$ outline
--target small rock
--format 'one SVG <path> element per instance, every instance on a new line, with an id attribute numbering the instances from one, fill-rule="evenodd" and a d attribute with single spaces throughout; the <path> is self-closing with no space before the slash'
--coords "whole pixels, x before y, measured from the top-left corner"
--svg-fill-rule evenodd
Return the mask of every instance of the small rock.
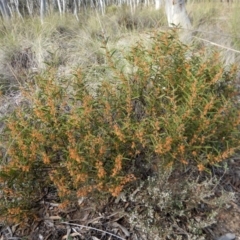
<path id="1" fill-rule="evenodd" d="M 229 233 L 226 234 L 217 239 L 218 240 L 234 240 L 236 238 L 235 234 Z"/>

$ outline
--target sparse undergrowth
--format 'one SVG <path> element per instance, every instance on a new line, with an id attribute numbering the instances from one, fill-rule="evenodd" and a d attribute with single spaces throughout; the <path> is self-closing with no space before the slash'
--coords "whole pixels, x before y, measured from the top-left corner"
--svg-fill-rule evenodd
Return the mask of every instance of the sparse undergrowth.
<path id="1" fill-rule="evenodd" d="M 98 194 L 111 194 L 116 197 L 123 189 L 127 189 L 128 183 L 138 179 L 144 182 L 148 176 L 151 180 L 165 169 L 167 171 L 172 168 L 181 170 L 183 166 L 197 166 L 199 171 L 207 170 L 208 166 L 219 163 L 232 155 L 239 146 L 239 128 L 240 115 L 234 84 L 237 68 L 233 66 L 225 68 L 222 64 L 217 53 L 207 53 L 203 50 L 197 52 L 180 42 L 175 31 L 163 33 L 153 33 L 150 46 L 146 47 L 141 41 L 133 47 L 129 53 L 124 55 L 124 60 L 120 58 L 117 51 L 108 49 L 107 43 L 104 47 L 107 64 L 103 81 L 93 95 L 86 81 L 86 72 L 79 70 L 70 78 L 59 77 L 55 70 L 50 68 L 45 73 L 22 85 L 21 92 L 24 99 L 11 115 L 4 120 L 6 125 L 1 143 L 5 146 L 0 176 L 1 188 L 0 208 L 1 218 L 12 222 L 16 222 L 34 212 L 34 208 L 44 196 L 44 191 L 51 187 L 56 188 L 61 202 L 61 207 L 65 208 L 82 196 Z M 161 206 L 159 198 L 146 197 L 150 210 Z M 182 209 L 168 201 L 169 205 L 164 207 L 165 211 L 174 212 Z M 184 202 L 191 194 L 183 194 Z M 153 188 L 148 189 L 148 194 L 152 194 Z M 122 61 L 128 65 L 124 68 Z"/>
<path id="2" fill-rule="evenodd" d="M 0 88 L 9 93 L 14 87 L 14 90 L 18 89 L 18 85 L 23 82 L 34 72 L 39 72 L 46 67 L 46 63 L 56 67 L 57 71 L 71 71 L 71 68 L 80 65 L 84 67 L 94 67 L 99 64 L 102 60 L 99 52 L 101 52 L 100 46 L 103 39 L 103 35 L 109 36 L 111 43 L 116 46 L 119 39 L 126 35 L 134 35 L 142 31 L 166 25 L 166 19 L 164 11 L 155 11 L 150 8 L 139 9 L 132 15 L 129 8 L 123 7 L 112 6 L 107 9 L 106 15 L 102 15 L 94 9 L 84 9 L 80 14 L 79 21 L 77 21 L 74 15 L 67 13 L 61 16 L 56 13 L 52 13 L 46 16 L 44 20 L 44 24 L 42 24 L 39 16 L 26 16 L 21 19 L 14 17 L 8 23 L 0 18 L 0 43 L 1 47 L 0 64 Z"/>
<path id="3" fill-rule="evenodd" d="M 140 183 L 136 189 L 127 194 L 122 194 L 121 200 L 130 205 L 133 210 L 129 211 L 128 218 L 131 227 L 139 240 L 152 239 L 161 240 L 180 239 L 178 240 L 189 239 L 196 240 L 215 239 L 216 236 L 209 236 L 208 231 L 211 227 L 217 223 L 216 217 L 222 209 L 230 209 L 229 202 L 235 201 L 235 197 L 234 193 L 226 192 L 221 182 L 221 178 L 217 177 L 214 174 L 198 173 L 189 165 L 184 171 L 177 169 L 166 169 L 162 168 L 156 175 L 150 177 L 145 181 Z M 220 168 L 223 172 L 223 176 L 227 170 L 225 162 Z"/>

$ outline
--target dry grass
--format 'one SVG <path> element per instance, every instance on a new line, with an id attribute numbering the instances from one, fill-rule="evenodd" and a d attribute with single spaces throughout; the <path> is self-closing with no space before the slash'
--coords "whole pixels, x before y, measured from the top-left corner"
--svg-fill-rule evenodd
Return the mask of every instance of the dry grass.
<path id="1" fill-rule="evenodd" d="M 192 1 L 186 6 L 193 23 L 193 31 L 195 31 L 195 36 L 205 39 L 216 44 L 221 45 L 216 47 L 208 42 L 204 42 L 200 39 L 196 40 L 196 43 L 206 45 L 207 47 L 214 48 L 221 52 L 223 59 L 226 64 L 239 63 L 240 59 L 240 54 L 233 51 L 224 49 L 224 47 L 233 49 L 238 51 L 240 50 L 239 19 L 237 15 L 240 9 L 240 5 L 239 1 L 235 1 L 232 3 L 211 2 L 207 1 L 200 2 Z"/>

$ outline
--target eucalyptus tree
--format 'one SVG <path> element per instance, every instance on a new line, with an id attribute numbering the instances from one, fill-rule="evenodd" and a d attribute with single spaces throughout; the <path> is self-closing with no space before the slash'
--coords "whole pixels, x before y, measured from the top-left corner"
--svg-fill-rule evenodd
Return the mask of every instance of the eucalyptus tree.
<path id="1" fill-rule="evenodd" d="M 26 0 L 26 5 L 28 12 L 28 13 L 31 17 L 33 15 L 33 11 L 34 5 L 32 0 Z"/>
<path id="2" fill-rule="evenodd" d="M 183 28 L 190 28 L 191 26 L 190 21 L 187 14 L 185 6 L 185 0 L 0 0 L 0 11 L 3 18 L 6 19 L 10 18 L 13 13 L 16 12 L 18 16 L 24 15 L 28 14 L 28 15 L 32 16 L 34 12 L 40 14 L 41 21 L 43 22 L 43 19 L 47 12 L 51 12 L 57 10 L 59 13 L 61 15 L 69 11 L 73 13 L 78 21 L 78 13 L 82 10 L 87 10 L 88 8 L 95 9 L 103 14 L 105 13 L 106 7 L 113 4 L 119 6 L 126 5 L 130 10 L 132 14 L 135 12 L 136 8 L 140 6 L 142 7 L 155 6 L 156 11 L 161 8 L 165 1 L 165 9 L 168 21 L 169 26 L 176 25 L 180 24 Z"/>
<path id="3" fill-rule="evenodd" d="M 105 4 L 105 0 L 99 0 L 98 4 L 99 2 L 99 7 L 102 14 L 106 13 L 105 12 L 105 6 L 106 8 Z"/>
<path id="4" fill-rule="evenodd" d="M 158 10 L 160 9 L 162 4 L 162 0 L 155 0 L 155 9 Z"/>
<path id="5" fill-rule="evenodd" d="M 169 26 L 178 25 L 185 29 L 190 29 L 191 27 L 191 23 L 188 15 L 186 9 L 185 4 L 185 0 L 165 0 L 165 9 Z"/>
<path id="6" fill-rule="evenodd" d="M 64 0 L 62 0 L 62 10 L 64 14 L 66 11 L 66 1 Z"/>
<path id="7" fill-rule="evenodd" d="M 61 16 L 62 14 L 62 9 L 61 4 L 61 0 L 57 0 L 58 9 L 60 14 Z"/>
<path id="8" fill-rule="evenodd" d="M 19 0 L 14 0 L 15 11 L 17 12 L 18 16 L 22 18 L 22 16 L 19 10 Z"/>
<path id="9" fill-rule="evenodd" d="M 47 8 L 46 4 L 46 0 L 41 0 L 40 5 L 40 12 L 41 22 L 43 23 L 44 16 L 46 15 L 46 8 Z"/>
<path id="10" fill-rule="evenodd" d="M 11 13 L 10 13 L 8 4 L 7 0 L 0 0 L 0 11 L 4 19 L 9 19 L 11 15 Z"/>
<path id="11" fill-rule="evenodd" d="M 73 0 L 72 11 L 72 12 L 75 16 L 78 21 L 79 21 L 78 14 L 78 3 L 80 3 L 76 0 Z"/>

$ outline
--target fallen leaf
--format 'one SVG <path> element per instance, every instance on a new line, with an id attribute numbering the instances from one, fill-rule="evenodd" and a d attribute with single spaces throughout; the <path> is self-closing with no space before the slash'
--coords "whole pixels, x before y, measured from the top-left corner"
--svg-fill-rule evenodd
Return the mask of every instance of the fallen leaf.
<path id="1" fill-rule="evenodd" d="M 92 236 L 92 240 L 101 240 L 99 238 Z"/>
<path id="2" fill-rule="evenodd" d="M 50 216 L 46 219 L 55 220 L 60 220 L 63 219 L 59 216 Z"/>
<path id="3" fill-rule="evenodd" d="M 124 234 L 128 237 L 130 236 L 130 234 L 128 230 L 124 227 L 118 223 L 117 222 L 113 222 L 112 225 L 114 227 L 120 228 Z"/>

